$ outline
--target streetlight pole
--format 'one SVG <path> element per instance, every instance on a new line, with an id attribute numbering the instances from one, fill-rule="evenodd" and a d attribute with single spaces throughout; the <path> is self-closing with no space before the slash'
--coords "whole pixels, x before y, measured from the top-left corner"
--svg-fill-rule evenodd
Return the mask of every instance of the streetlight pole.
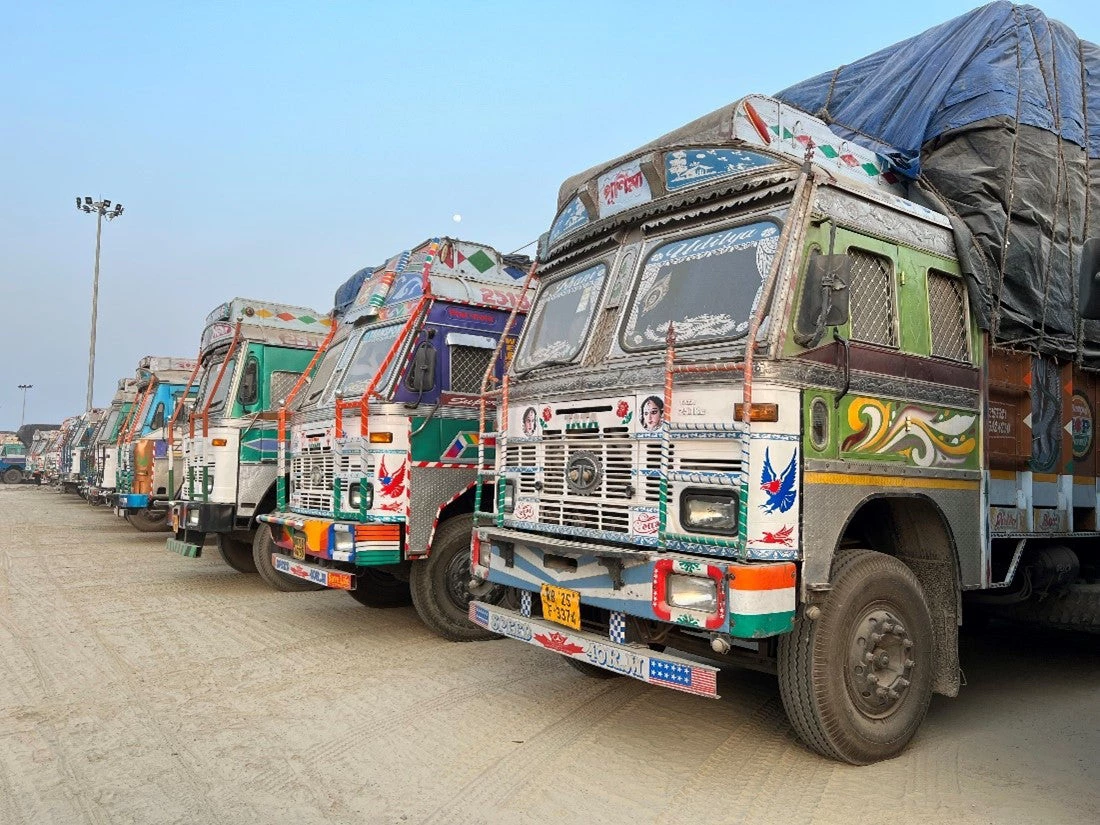
<path id="1" fill-rule="evenodd" d="M 26 384 L 21 384 L 17 386 L 23 393 L 22 412 L 20 425 L 21 429 L 25 422 L 26 392 L 34 385 Z"/>
<path id="2" fill-rule="evenodd" d="M 121 203 L 116 203 L 110 212 L 111 201 L 106 199 L 95 201 L 89 196 L 82 197 L 76 196 L 76 205 L 78 210 L 88 214 L 95 213 L 97 217 L 96 241 L 93 284 L 91 324 L 86 409 L 91 411 L 93 399 L 94 367 L 97 322 L 97 310 L 100 258 L 102 221 L 105 216 L 110 221 L 120 216 L 124 211 Z"/>

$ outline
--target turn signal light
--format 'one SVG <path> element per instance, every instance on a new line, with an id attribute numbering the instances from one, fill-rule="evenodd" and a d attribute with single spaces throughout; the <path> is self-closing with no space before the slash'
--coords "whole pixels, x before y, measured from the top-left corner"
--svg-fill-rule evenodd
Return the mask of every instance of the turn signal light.
<path id="1" fill-rule="evenodd" d="M 757 422 L 778 422 L 778 405 L 773 403 L 754 403 L 749 405 L 749 420 Z M 744 403 L 737 403 L 734 407 L 734 416 L 736 421 L 744 421 Z"/>
<path id="2" fill-rule="evenodd" d="M 392 443 L 393 439 L 393 434 L 388 432 L 371 432 L 369 435 L 369 443 Z"/>
<path id="3" fill-rule="evenodd" d="M 214 438 L 210 440 L 213 447 L 222 447 L 227 446 L 228 442 L 226 438 Z"/>

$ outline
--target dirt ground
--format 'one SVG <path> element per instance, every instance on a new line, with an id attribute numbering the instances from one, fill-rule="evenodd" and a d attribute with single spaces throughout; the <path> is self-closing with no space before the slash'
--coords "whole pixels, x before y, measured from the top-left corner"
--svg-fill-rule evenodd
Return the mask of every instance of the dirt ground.
<path id="1" fill-rule="evenodd" d="M 963 662 L 968 683 L 958 699 L 936 698 L 918 738 L 900 758 L 867 768 L 851 768 L 823 760 L 802 748 L 786 722 L 774 677 L 730 668 L 720 675 L 721 701 L 710 701 L 626 680 L 589 680 L 550 655 L 518 643 L 451 644 L 432 636 L 410 608 L 371 611 L 339 592 L 278 593 L 226 566 L 212 547 L 198 561 L 167 553 L 162 535 L 146 535 L 80 499 L 41 488 L 0 486 L 0 824 L 31 823 L 632 823 L 1100 823 L 1100 644 L 1090 637 L 998 631 L 965 639 Z"/>

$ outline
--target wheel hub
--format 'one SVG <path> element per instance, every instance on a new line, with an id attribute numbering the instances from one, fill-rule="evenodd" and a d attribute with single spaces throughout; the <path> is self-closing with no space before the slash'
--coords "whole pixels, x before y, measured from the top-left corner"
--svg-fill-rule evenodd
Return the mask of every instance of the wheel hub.
<path id="1" fill-rule="evenodd" d="M 893 610 L 887 607 L 879 606 L 868 609 L 854 626 L 849 652 L 847 680 L 850 695 L 861 712 L 872 718 L 882 718 L 890 715 L 898 708 L 908 691 L 914 662 L 912 654 L 914 643 L 907 633 L 903 623 Z"/>

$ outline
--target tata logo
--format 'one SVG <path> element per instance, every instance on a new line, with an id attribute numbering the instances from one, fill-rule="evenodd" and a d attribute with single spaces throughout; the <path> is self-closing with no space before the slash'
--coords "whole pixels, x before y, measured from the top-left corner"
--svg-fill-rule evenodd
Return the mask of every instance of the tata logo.
<path id="1" fill-rule="evenodd" d="M 590 451 L 579 451 L 572 456 L 566 467 L 566 481 L 571 492 L 582 495 L 592 495 L 602 479 L 602 467 L 598 457 Z"/>

